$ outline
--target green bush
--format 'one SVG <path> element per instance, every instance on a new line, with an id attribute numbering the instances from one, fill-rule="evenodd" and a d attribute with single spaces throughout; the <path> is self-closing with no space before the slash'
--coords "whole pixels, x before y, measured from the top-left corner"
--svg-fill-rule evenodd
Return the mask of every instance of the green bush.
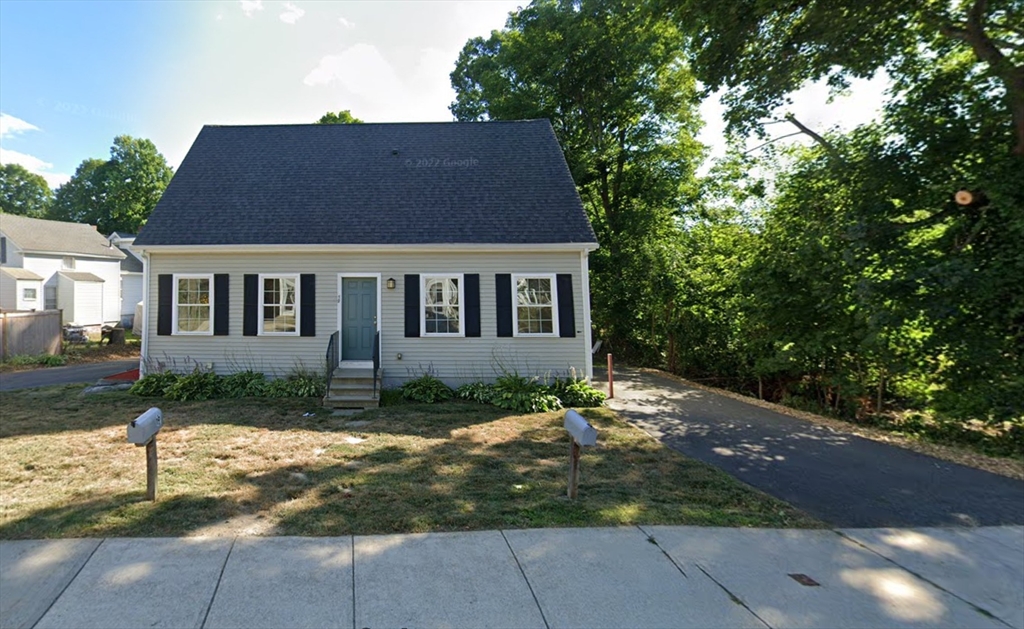
<path id="1" fill-rule="evenodd" d="M 323 397 L 325 393 L 325 380 L 321 377 L 311 373 L 295 373 L 285 378 L 278 378 L 267 383 L 263 395 L 273 398 L 308 397 Z"/>
<path id="2" fill-rule="evenodd" d="M 380 406 L 384 407 L 400 405 L 407 403 L 407 401 L 403 395 L 401 389 L 384 389 L 380 391 Z"/>
<path id="3" fill-rule="evenodd" d="M 431 403 L 447 401 L 453 397 L 454 393 L 451 388 L 435 377 L 429 374 L 425 374 L 415 380 L 411 380 L 403 384 L 401 388 L 402 393 L 405 398 L 412 401 L 426 403 Z"/>
<path id="4" fill-rule="evenodd" d="M 179 401 L 200 401 L 222 397 L 221 377 L 212 372 L 202 371 L 198 368 L 191 373 L 180 377 L 165 389 L 164 396 L 168 399 Z"/>
<path id="5" fill-rule="evenodd" d="M 247 370 L 246 371 L 238 372 L 225 377 L 221 384 L 223 396 L 228 398 L 259 397 L 263 395 L 267 387 L 267 383 L 264 373 Z"/>
<path id="6" fill-rule="evenodd" d="M 558 397 L 564 407 L 569 408 L 597 407 L 602 405 L 606 398 L 605 394 L 591 386 L 584 380 L 568 378 L 564 380 L 558 379 L 550 386 L 550 392 Z"/>
<path id="7" fill-rule="evenodd" d="M 531 413 L 553 411 L 562 408 L 560 400 L 534 378 L 529 378 L 515 374 L 504 374 L 498 378 L 493 386 L 493 395 L 491 403 L 498 407 L 523 413 Z"/>
<path id="8" fill-rule="evenodd" d="M 163 397 L 168 389 L 178 380 L 179 376 L 173 372 L 167 371 L 162 372 L 157 372 L 148 374 L 134 383 L 129 392 L 137 396 L 152 397 Z"/>
<path id="9" fill-rule="evenodd" d="M 483 404 L 491 404 L 494 396 L 494 391 L 492 385 L 482 382 L 474 382 L 461 385 L 455 392 L 456 397 L 462 400 L 471 401 Z"/>

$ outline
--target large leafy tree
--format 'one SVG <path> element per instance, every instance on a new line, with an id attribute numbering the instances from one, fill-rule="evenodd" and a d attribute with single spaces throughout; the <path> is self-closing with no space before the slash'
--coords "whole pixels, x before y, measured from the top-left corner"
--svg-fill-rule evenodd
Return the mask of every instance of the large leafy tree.
<path id="1" fill-rule="evenodd" d="M 0 166 L 0 211 L 32 217 L 43 217 L 48 210 L 53 198 L 53 194 L 44 178 L 38 174 L 32 173 L 19 164 L 10 163 Z"/>
<path id="2" fill-rule="evenodd" d="M 662 293 L 672 285 L 665 247 L 678 234 L 676 222 L 687 195 L 693 192 L 694 172 L 702 150 L 693 138 L 698 128 L 695 82 L 682 59 L 683 37 L 674 23 L 649 11 L 645 6 L 608 0 L 538 1 L 510 15 L 504 30 L 470 40 L 463 48 L 451 77 L 457 97 L 450 110 L 460 121 L 546 118 L 551 121 L 602 247 L 591 259 L 595 322 L 609 338 L 627 343 L 633 350 L 655 353 L 665 325 Z"/>
<path id="3" fill-rule="evenodd" d="M 354 124 L 363 123 L 364 121 L 354 117 L 349 110 L 343 110 L 336 113 L 332 112 L 325 113 L 315 124 Z"/>
<path id="4" fill-rule="evenodd" d="M 145 222 L 173 175 L 173 171 L 151 141 L 127 136 L 117 136 L 114 141 L 109 160 L 87 159 L 80 164 L 71 180 L 57 190 L 50 215 L 53 219 L 95 224 L 101 232 L 137 232 Z"/>
<path id="5" fill-rule="evenodd" d="M 960 91 L 985 88 L 978 81 L 996 90 L 1002 113 L 1012 130 L 1006 148 L 1024 158 L 1024 31 L 1020 19 L 1024 11 L 1023 0 L 877 0 L 869 3 L 858 0 L 797 0 L 793 2 L 750 0 L 719 2 L 715 0 L 663 0 L 659 2 L 689 31 L 694 68 L 709 94 L 722 88 L 732 129 L 746 131 L 759 128 L 759 122 L 788 100 L 790 95 L 807 82 L 825 80 L 837 90 L 847 86 L 851 78 L 868 78 L 883 70 L 898 82 L 913 81 L 923 69 L 944 65 L 948 60 L 969 58 L 971 71 L 961 77 Z"/>

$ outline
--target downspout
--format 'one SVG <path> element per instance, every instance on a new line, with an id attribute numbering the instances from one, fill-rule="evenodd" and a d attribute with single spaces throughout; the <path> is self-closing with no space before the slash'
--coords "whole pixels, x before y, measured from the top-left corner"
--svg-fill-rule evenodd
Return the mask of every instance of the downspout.
<path id="1" fill-rule="evenodd" d="M 148 304 L 150 300 L 149 288 L 150 282 L 150 266 L 149 253 L 146 251 L 142 251 L 143 275 L 143 288 L 142 311 L 140 362 L 139 368 L 141 377 L 146 375 L 146 364 L 148 344 L 148 334 L 149 330 L 148 319 Z"/>
<path id="2" fill-rule="evenodd" d="M 588 384 L 592 383 L 593 373 L 593 368 L 591 310 L 589 280 L 589 252 L 585 249 L 580 252 L 581 264 L 581 279 L 583 310 L 583 335 L 585 346 L 585 358 L 586 370 L 585 377 Z"/>

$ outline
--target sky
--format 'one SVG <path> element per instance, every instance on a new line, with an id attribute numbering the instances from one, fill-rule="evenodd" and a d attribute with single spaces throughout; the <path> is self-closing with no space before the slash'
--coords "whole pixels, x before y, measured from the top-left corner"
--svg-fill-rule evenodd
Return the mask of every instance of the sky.
<path id="1" fill-rule="evenodd" d="M 526 2 L 468 0 L 464 1 L 346 2 L 309 1 L 275 2 L 256 0 L 195 2 L 158 0 L 101 2 L 41 0 L 1 0 L 0 5 L 0 163 L 18 163 L 43 176 L 53 188 L 67 181 L 84 158 L 107 158 L 115 135 L 151 138 L 171 166 L 177 168 L 203 124 L 312 123 L 327 111 L 348 110 L 367 122 L 451 121 L 448 105 L 456 98 L 448 77 L 466 40 L 503 28 L 507 14 Z M 790 110 L 812 128 L 850 127 L 875 117 L 881 99 L 884 81 L 857 82 L 850 96 L 829 104 L 825 87 L 812 85 L 800 92 Z M 720 104 L 712 97 L 701 108 L 706 124 L 700 139 L 719 155 L 724 147 Z"/>

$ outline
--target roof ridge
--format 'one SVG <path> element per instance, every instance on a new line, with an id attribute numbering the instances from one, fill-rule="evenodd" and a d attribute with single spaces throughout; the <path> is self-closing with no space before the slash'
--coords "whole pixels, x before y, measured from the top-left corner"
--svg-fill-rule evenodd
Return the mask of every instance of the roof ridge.
<path id="1" fill-rule="evenodd" d="M 281 127 L 322 127 L 373 126 L 454 125 L 479 125 L 518 124 L 527 123 L 550 122 L 545 118 L 535 118 L 533 119 L 498 120 L 474 121 L 408 121 L 386 122 L 369 122 L 338 124 L 299 123 L 238 124 L 227 124 L 207 123 L 202 126 L 205 128 L 258 128 Z"/>

